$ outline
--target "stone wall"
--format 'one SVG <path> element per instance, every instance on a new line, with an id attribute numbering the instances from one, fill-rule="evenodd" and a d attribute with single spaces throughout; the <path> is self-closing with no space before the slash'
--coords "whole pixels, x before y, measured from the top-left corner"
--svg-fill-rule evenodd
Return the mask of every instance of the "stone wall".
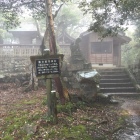
<path id="1" fill-rule="evenodd" d="M 30 80 L 30 74 L 29 73 L 25 73 L 13 74 L 9 74 L 11 73 L 7 74 L 9 73 L 2 75 L 1 73 L 0 78 L 0 82 L 7 83 L 15 83 L 19 82 L 21 84 L 25 82 Z"/>
<path id="2" fill-rule="evenodd" d="M 8 73 L 10 72 L 14 73 L 19 72 L 26 72 L 28 67 L 31 63 L 29 57 L 10 57 L 6 56 L 8 57 L 0 57 L 0 64 L 1 62 L 0 68 L 0 72 L 4 73 Z"/>

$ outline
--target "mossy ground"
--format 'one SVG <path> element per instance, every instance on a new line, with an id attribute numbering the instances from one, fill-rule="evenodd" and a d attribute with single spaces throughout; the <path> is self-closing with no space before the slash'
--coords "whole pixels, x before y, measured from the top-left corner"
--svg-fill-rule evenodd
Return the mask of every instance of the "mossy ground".
<path id="1" fill-rule="evenodd" d="M 115 140 L 114 134 L 117 130 L 125 125 L 124 119 L 128 112 L 122 112 L 117 105 L 108 104 L 94 103 L 87 103 L 79 101 L 77 102 L 69 102 L 65 105 L 60 105 L 59 102 L 57 106 L 58 116 L 58 124 L 52 124 L 50 120 L 46 116 L 47 112 L 47 108 L 44 99 L 46 98 L 45 89 L 40 89 L 37 91 L 33 91 L 29 93 L 22 93 L 22 90 L 18 89 L 18 90 L 13 89 L 14 87 L 13 85 L 5 91 L 1 91 L 1 106 L 0 110 L 1 114 L 0 118 L 0 139 L 3 140 L 111 140 Z"/>

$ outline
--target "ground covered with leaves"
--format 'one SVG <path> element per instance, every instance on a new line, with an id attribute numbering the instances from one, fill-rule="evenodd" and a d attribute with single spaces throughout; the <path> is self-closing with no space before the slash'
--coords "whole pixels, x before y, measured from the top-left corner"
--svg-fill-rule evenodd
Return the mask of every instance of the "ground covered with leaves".
<path id="1" fill-rule="evenodd" d="M 45 89 L 40 88 L 36 91 L 32 91 L 27 93 L 22 92 L 22 88 L 18 88 L 13 84 L 0 84 L 0 139 L 3 140 L 115 140 L 115 133 L 122 128 L 125 124 L 125 116 L 127 112 L 121 110 L 118 105 L 100 103 L 87 103 L 80 101 L 73 102 L 69 102 L 64 105 L 59 104 L 59 100 L 57 105 L 58 115 L 58 124 L 52 124 L 51 121 L 52 118 L 46 118 L 47 111 L 46 100 L 46 96 Z"/>

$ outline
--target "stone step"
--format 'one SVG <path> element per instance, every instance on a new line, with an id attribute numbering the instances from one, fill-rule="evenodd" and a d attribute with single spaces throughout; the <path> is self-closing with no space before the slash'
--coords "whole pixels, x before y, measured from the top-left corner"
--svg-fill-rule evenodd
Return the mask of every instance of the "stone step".
<path id="1" fill-rule="evenodd" d="M 120 92 L 118 93 L 104 93 L 105 95 L 110 96 L 115 96 L 128 97 L 140 97 L 140 93 L 134 92 Z"/>
<path id="2" fill-rule="evenodd" d="M 136 89 L 133 87 L 116 87 L 118 88 L 114 87 L 116 88 L 100 88 L 100 91 L 104 93 L 111 93 L 124 92 L 136 92 Z"/>
<path id="3" fill-rule="evenodd" d="M 104 72 L 100 72 L 99 71 L 100 75 L 123 75 L 127 73 L 120 71 L 122 72 L 112 71 L 108 71 Z"/>
<path id="4" fill-rule="evenodd" d="M 101 83 L 100 86 L 101 88 L 114 87 L 133 87 L 133 86 L 132 82 L 129 82 L 125 83 Z"/>
<path id="5" fill-rule="evenodd" d="M 123 68 L 110 68 L 108 69 L 97 69 L 97 71 L 102 72 L 124 72 L 126 70 Z"/>
<path id="6" fill-rule="evenodd" d="M 125 69 L 125 67 L 96 67 L 96 69 L 103 70 L 116 70 Z"/>
<path id="7" fill-rule="evenodd" d="M 101 75 L 101 78 L 104 79 L 124 79 L 128 78 L 128 75 L 124 74 L 122 75 Z"/>
<path id="8" fill-rule="evenodd" d="M 112 69 L 103 69 L 99 70 L 99 72 L 101 76 L 100 84 L 100 88 L 101 92 L 106 94 L 107 93 L 122 93 L 126 92 L 128 93 L 133 92 L 135 93 L 136 91 L 135 86 L 134 88 L 132 81 L 131 83 L 131 79 L 130 79 L 128 74 L 126 72 L 124 68 L 114 68 Z"/>
<path id="9" fill-rule="evenodd" d="M 126 78 L 122 79 L 101 79 L 100 81 L 101 85 L 103 83 L 119 83 L 130 82 L 130 78 Z"/>

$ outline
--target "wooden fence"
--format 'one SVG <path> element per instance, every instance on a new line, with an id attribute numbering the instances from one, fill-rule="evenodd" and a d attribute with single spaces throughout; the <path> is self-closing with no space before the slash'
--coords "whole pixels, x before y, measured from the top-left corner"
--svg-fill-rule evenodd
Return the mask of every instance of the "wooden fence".
<path id="1" fill-rule="evenodd" d="M 19 45 L 15 44 L 17 45 L 9 44 L 1 44 L 0 47 L 0 57 L 6 57 L 4 56 L 13 57 L 21 57 L 19 56 L 24 57 L 28 57 L 30 56 L 39 54 L 40 50 L 39 49 L 39 45 L 21 45 L 17 44 Z"/>

